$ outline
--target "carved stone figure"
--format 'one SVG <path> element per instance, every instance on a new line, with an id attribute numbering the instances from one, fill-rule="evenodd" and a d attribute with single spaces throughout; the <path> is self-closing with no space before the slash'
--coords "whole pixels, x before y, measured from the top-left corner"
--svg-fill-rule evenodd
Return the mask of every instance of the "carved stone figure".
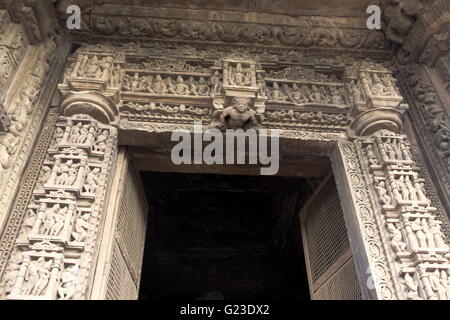
<path id="1" fill-rule="evenodd" d="M 166 94 L 168 90 L 167 91 L 167 86 L 160 75 L 158 74 L 155 79 L 155 83 L 154 81 L 152 90 L 157 94 Z"/>
<path id="2" fill-rule="evenodd" d="M 54 218 L 54 223 L 52 227 L 50 229 L 49 235 L 54 236 L 59 236 L 64 226 L 66 216 L 68 211 L 68 207 L 63 207 L 65 208 L 61 208 L 55 213 Z"/>
<path id="3" fill-rule="evenodd" d="M 406 273 L 404 277 L 404 283 L 406 287 L 407 291 L 407 299 L 410 300 L 421 300 L 423 299 L 419 297 L 418 292 L 418 283 L 416 283 L 412 276 L 408 273 Z"/>
<path id="4" fill-rule="evenodd" d="M 430 279 L 431 287 L 435 293 L 439 300 L 446 300 L 447 298 L 446 291 L 446 287 L 443 286 L 440 278 L 440 274 L 439 270 L 435 270 L 434 272 L 430 274 L 429 279 Z"/>
<path id="5" fill-rule="evenodd" d="M 420 218 L 416 218 L 418 219 L 413 220 L 411 225 L 414 232 L 420 248 L 427 248 L 427 240 L 426 236 L 422 227 L 421 219 Z"/>
<path id="6" fill-rule="evenodd" d="M 258 94 L 259 96 L 264 97 L 266 96 L 266 86 L 265 81 L 262 74 L 260 73 L 259 72 L 257 78 Z"/>
<path id="7" fill-rule="evenodd" d="M 385 205 L 391 205 L 392 201 L 391 197 L 387 194 L 387 191 L 386 186 L 384 181 L 379 181 L 377 185 L 375 187 L 378 193 L 379 198 L 381 203 Z"/>
<path id="8" fill-rule="evenodd" d="M 84 213 L 86 214 L 80 215 L 76 218 L 74 226 L 74 230 L 72 233 L 72 238 L 77 242 L 82 242 L 85 240 L 89 226 L 89 222 L 90 216 L 88 213 Z"/>
<path id="9" fill-rule="evenodd" d="M 367 156 L 370 165 L 373 166 L 379 165 L 379 161 L 374 152 L 373 146 L 370 143 L 366 148 Z"/>
<path id="10" fill-rule="evenodd" d="M 218 112 L 219 122 L 220 124 L 218 125 L 219 129 L 243 129 L 258 128 L 260 124 L 257 117 L 256 112 L 251 109 L 250 105 L 251 101 L 247 98 L 235 97 L 232 101 L 233 105 L 224 109 L 224 110 Z"/>
<path id="11" fill-rule="evenodd" d="M 419 15 L 422 14 L 424 8 L 421 0 L 388 0 L 384 11 L 383 18 L 387 21 L 386 33 L 386 37 L 390 40 L 398 44 L 402 45 L 405 38 L 414 24 Z"/>
<path id="12" fill-rule="evenodd" d="M 72 129 L 70 136 L 70 143 L 77 143 L 77 142 L 79 138 L 81 133 L 81 129 L 82 123 L 80 122 L 73 126 Z"/>
<path id="13" fill-rule="evenodd" d="M 92 194 L 96 192 L 99 176 L 100 171 L 98 168 L 94 168 L 93 170 L 88 169 L 87 172 L 84 187 L 83 185 L 84 190 L 86 193 L 90 193 Z"/>
<path id="14" fill-rule="evenodd" d="M 104 152 L 106 147 L 106 142 L 109 136 L 109 132 L 106 130 L 102 130 L 100 134 L 96 137 L 95 142 L 93 148 L 94 151 L 100 152 Z"/>
<path id="15" fill-rule="evenodd" d="M 278 101 L 285 101 L 287 97 L 284 94 L 280 89 L 278 83 L 276 82 L 274 82 L 272 86 L 272 89 L 269 96 L 271 100 Z"/>
<path id="16" fill-rule="evenodd" d="M 400 177 L 397 181 L 397 185 L 398 185 L 401 196 L 401 199 L 406 201 L 409 200 L 410 200 L 410 193 L 408 188 L 406 184 L 405 185 L 405 180 L 404 176 L 400 176 Z"/>
<path id="17" fill-rule="evenodd" d="M 443 239 L 442 234 L 440 227 L 440 225 L 437 221 L 433 220 L 430 225 L 430 231 L 433 235 L 433 240 L 436 248 L 447 250 L 448 250 L 448 246 Z"/>
<path id="18" fill-rule="evenodd" d="M 318 88 L 316 85 L 312 85 L 311 90 L 310 96 L 309 97 L 309 101 L 315 103 L 319 103 L 323 101 L 323 97 Z"/>
<path id="19" fill-rule="evenodd" d="M 50 275 L 50 271 L 48 267 L 40 267 L 38 271 L 38 277 L 30 293 L 32 295 L 37 296 L 41 296 L 44 292 L 44 291 L 47 287 L 49 281 Z"/>
<path id="20" fill-rule="evenodd" d="M 362 101 L 362 94 L 360 89 L 356 80 L 352 80 L 349 85 L 350 91 L 351 92 L 355 103 L 358 103 Z"/>
<path id="21" fill-rule="evenodd" d="M 79 272 L 79 268 L 78 265 L 72 265 L 68 267 L 67 267 L 62 274 L 61 279 L 61 286 L 59 287 L 57 291 L 60 298 L 60 300 L 69 300 L 73 297 L 75 293 L 76 287 L 77 276 Z"/>
<path id="22" fill-rule="evenodd" d="M 288 91 L 289 100 L 295 103 L 301 104 L 302 103 L 306 102 L 302 93 L 299 87 L 294 83 L 290 92 Z"/>
<path id="23" fill-rule="evenodd" d="M 391 234 L 391 245 L 394 251 L 397 252 L 401 252 L 406 251 L 407 246 L 405 242 L 403 241 L 403 237 L 400 230 L 392 223 L 388 223 L 387 228 L 388 226 L 388 229 Z"/>
<path id="24" fill-rule="evenodd" d="M 205 96 L 209 95 L 210 91 L 210 87 L 208 85 L 206 81 L 203 77 L 200 77 L 199 81 L 198 82 L 198 87 L 197 91 L 200 96 Z"/>
<path id="25" fill-rule="evenodd" d="M 177 79 L 177 83 L 174 87 L 169 81 L 169 92 L 173 94 L 182 95 L 188 95 L 190 94 L 190 90 L 188 85 L 185 84 L 183 78 L 180 76 L 179 75 Z"/>
<path id="26" fill-rule="evenodd" d="M 221 76 L 219 71 L 217 69 L 213 74 L 211 78 L 212 86 L 212 93 L 215 94 L 219 94 L 221 89 L 222 84 L 221 81 Z"/>

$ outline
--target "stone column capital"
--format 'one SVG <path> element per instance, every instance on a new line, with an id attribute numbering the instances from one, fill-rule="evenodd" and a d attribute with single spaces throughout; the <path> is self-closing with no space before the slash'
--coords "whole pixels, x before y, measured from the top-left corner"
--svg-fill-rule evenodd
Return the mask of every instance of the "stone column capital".
<path id="1" fill-rule="evenodd" d="M 110 98 L 98 92 L 92 91 L 83 91 L 79 92 L 69 92 L 62 97 L 60 101 L 60 112 L 62 115 L 70 117 L 79 114 L 87 114 L 103 124 L 114 124 L 118 121 L 119 113 L 117 106 Z"/>

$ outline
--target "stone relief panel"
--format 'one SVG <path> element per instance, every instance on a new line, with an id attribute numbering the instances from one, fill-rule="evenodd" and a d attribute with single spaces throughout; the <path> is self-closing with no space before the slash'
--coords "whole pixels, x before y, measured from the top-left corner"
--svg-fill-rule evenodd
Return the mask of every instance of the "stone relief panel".
<path id="1" fill-rule="evenodd" d="M 18 67 L 24 56 L 27 48 L 24 31 L 21 25 L 12 23 L 6 10 L 0 10 L 0 61 L 1 72 L 0 73 L 0 88 L 10 79 Z"/>
<path id="2" fill-rule="evenodd" d="M 183 124 L 189 121 L 198 120 L 209 126 L 223 129 L 243 127 L 247 120 L 251 122 L 248 127 L 274 127 L 289 130 L 325 128 L 329 131 L 342 132 L 346 130 L 353 116 L 372 108 L 390 108 L 397 111 L 398 123 L 394 124 L 400 130 L 400 116 L 406 109 L 391 69 L 368 59 L 362 61 L 347 57 L 312 62 L 320 64 L 322 68 L 313 67 L 311 59 L 296 55 L 256 54 L 238 50 L 234 54 L 213 49 L 199 49 L 194 46 L 178 45 L 164 48 L 162 43 L 148 47 L 135 43 L 111 45 L 113 44 L 86 44 L 79 48 L 70 59 L 70 64 L 65 73 L 65 81 L 59 88 L 66 93 L 72 90 L 80 91 L 91 89 L 99 90 L 119 105 L 122 127 L 127 128 L 150 122 L 177 123 Z"/>
<path id="3" fill-rule="evenodd" d="M 36 134 L 37 128 L 56 84 L 58 71 L 60 73 L 60 68 L 53 69 L 54 77 L 50 78 L 49 75 L 57 52 L 56 44 L 52 38 L 48 42 L 35 47 L 36 53 L 31 62 L 30 60 L 30 69 L 24 74 L 25 78 L 20 84 L 14 95 L 12 95 L 5 107 L 6 112 L 10 118 L 8 132 L 0 137 L 0 149 L 3 150 L 0 171 L 0 219 L 2 219 L 11 204 L 10 196 L 18 182 L 17 177 L 23 169 L 22 166 L 26 159 L 27 155 L 31 152 L 29 148 L 32 144 L 33 138 Z M 60 55 L 57 59 L 63 59 Z"/>
<path id="4" fill-rule="evenodd" d="M 319 27 L 311 27 L 311 23 L 308 18 L 304 18 L 299 21 L 300 26 L 282 26 L 255 24 L 243 24 L 223 22 L 179 20 L 136 17 L 131 18 L 127 17 L 99 15 L 91 15 L 91 31 L 96 34 L 105 35 L 118 35 L 127 37 L 182 40 L 189 41 L 207 41 L 231 43 L 249 43 L 262 45 L 267 44 L 273 45 L 331 48 L 381 50 L 390 48 L 381 32 L 364 32 L 360 30 Z"/>
<path id="5" fill-rule="evenodd" d="M 450 120 L 446 109 L 431 81 L 422 66 L 413 64 L 406 67 L 402 70 L 402 76 L 405 82 L 408 86 L 404 88 L 411 102 L 414 106 L 411 110 L 411 115 L 418 130 L 422 133 L 418 138 L 422 143 L 427 155 L 429 162 L 433 164 L 433 170 L 436 176 L 436 184 L 440 186 L 444 205 L 448 208 L 448 197 L 450 193 L 449 173 L 450 167 L 450 142 Z"/>
<path id="6" fill-rule="evenodd" d="M 16 241 L 10 244 L 12 246 L 11 253 L 1 285 L 3 297 L 7 299 L 57 299 L 62 300 L 86 298 L 86 283 L 93 257 L 93 247 L 96 239 L 110 174 L 110 170 L 116 151 L 117 130 L 108 125 L 104 125 L 86 115 L 77 115 L 69 118 L 60 116 L 57 120 L 52 139 L 41 167 L 29 202 L 26 208 Z"/>
<path id="7" fill-rule="evenodd" d="M 363 151 L 361 161 L 367 168 L 369 184 L 373 184 L 380 209 L 378 220 L 380 231 L 387 237 L 390 248 L 390 254 L 393 258 L 395 270 L 394 276 L 399 278 L 402 286 L 400 298 L 415 300 L 446 300 L 450 298 L 447 294 L 450 283 L 446 280 L 450 274 L 450 254 L 448 240 L 440 228 L 444 222 L 440 217 L 446 214 L 437 213 L 437 208 L 432 205 L 429 193 L 425 186 L 423 175 L 413 158 L 410 146 L 405 136 L 382 130 L 369 138 L 359 139 L 356 143 Z"/>

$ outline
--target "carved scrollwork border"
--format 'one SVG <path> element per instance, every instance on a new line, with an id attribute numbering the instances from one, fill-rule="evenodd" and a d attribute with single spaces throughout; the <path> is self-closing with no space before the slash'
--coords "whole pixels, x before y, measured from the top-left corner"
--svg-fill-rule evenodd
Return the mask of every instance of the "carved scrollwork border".
<path id="1" fill-rule="evenodd" d="M 390 262 L 384 246 L 384 242 L 380 228 L 377 222 L 376 214 L 372 205 L 372 201 L 362 168 L 357 142 L 345 141 L 341 141 L 337 143 L 342 153 L 345 165 L 345 169 L 354 199 L 354 206 L 358 216 L 360 231 L 362 234 L 364 244 L 367 254 L 370 271 L 377 298 L 384 300 L 394 300 L 399 298 L 398 292 L 394 284 L 391 271 L 389 267 Z M 366 273 L 370 272 L 365 270 Z"/>

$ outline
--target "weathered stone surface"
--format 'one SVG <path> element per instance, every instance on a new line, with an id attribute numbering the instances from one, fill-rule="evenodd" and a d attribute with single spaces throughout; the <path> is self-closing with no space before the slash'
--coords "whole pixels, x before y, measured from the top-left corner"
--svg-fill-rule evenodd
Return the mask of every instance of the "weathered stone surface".
<path id="1" fill-rule="evenodd" d="M 74 38 L 61 39 L 55 12 L 49 1 L 10 1 L 0 14 L 0 63 L 3 67 L 0 76 L 1 100 L 0 119 L 0 299 L 77 299 L 106 298 L 106 274 L 110 265 L 130 277 L 136 291 L 142 251 L 137 247 L 121 256 L 127 259 L 121 268 L 111 244 L 123 230 L 133 227 L 129 221 L 117 219 L 117 201 L 124 186 L 119 176 L 125 169 L 115 163 L 119 144 L 129 148 L 120 155 L 121 163 L 127 158 L 140 170 L 171 172 L 253 175 L 258 173 L 252 166 L 177 166 L 170 162 L 171 133 L 177 129 L 193 130 L 194 120 L 205 128 L 230 129 L 278 129 L 280 134 L 280 175 L 323 179 L 333 167 L 362 297 L 366 299 L 447 299 L 450 273 L 448 162 L 449 153 L 448 98 L 448 2 L 437 0 L 426 4 L 418 0 L 386 1 L 386 37 L 400 47 L 398 56 L 391 60 L 392 48 L 381 32 L 365 30 L 365 2 L 348 1 L 332 12 L 320 8 L 321 1 L 242 1 L 225 5 L 222 1 L 184 3 L 173 1 L 163 2 L 61 1 L 56 3 L 59 21 L 64 23 L 64 10 L 71 2 L 82 6 L 82 30 L 70 32 Z M 403 114 L 409 114 L 425 156 L 426 169 L 403 133 Z M 409 62 L 427 63 L 432 69 Z M 132 205 L 141 206 L 135 194 Z M 38 130 L 43 118 L 47 119 L 42 129 Z M 410 65 L 397 69 L 397 63 Z M 98 252 L 106 246 L 108 252 Z"/>

